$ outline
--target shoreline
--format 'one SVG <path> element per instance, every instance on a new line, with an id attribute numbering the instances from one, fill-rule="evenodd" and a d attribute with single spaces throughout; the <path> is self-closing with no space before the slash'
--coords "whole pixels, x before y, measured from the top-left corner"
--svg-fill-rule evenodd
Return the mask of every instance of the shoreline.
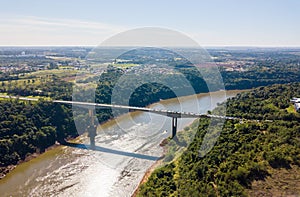
<path id="1" fill-rule="evenodd" d="M 25 158 L 24 160 L 20 160 L 17 164 L 13 165 L 14 164 L 4 167 L 0 167 L 0 180 L 6 177 L 6 175 L 10 173 L 12 171 L 19 165 L 23 163 L 27 162 L 35 158 L 36 158 L 41 155 L 48 151 L 60 146 L 62 145 L 57 142 L 56 143 L 52 145 L 45 149 L 45 151 L 38 153 L 39 152 L 35 152 L 31 154 L 26 157 Z"/>
<path id="2" fill-rule="evenodd" d="M 163 156 L 147 169 L 143 177 L 134 191 L 131 195 L 131 197 L 136 197 L 142 184 L 143 184 L 148 181 L 149 176 L 150 177 L 154 170 L 159 169 L 157 168 L 163 164 L 163 160 L 165 155 L 164 155 Z M 246 89 L 242 90 L 229 90 L 225 92 L 236 92 L 240 93 L 252 90 L 250 89 Z M 211 93 L 199 93 L 201 94 L 197 94 L 197 98 L 198 97 L 204 96 L 209 94 Z M 193 96 L 195 95 L 188 95 L 180 98 L 185 99 L 189 97 Z M 167 150 L 164 144 L 163 149 L 163 155 Z M 188 125 L 189 127 L 193 122 L 193 121 Z M 172 99 L 168 99 L 168 100 L 175 99 L 177 98 L 170 98 Z M 211 92 L 212 94 L 217 92 Z M 162 102 L 164 101 L 163 99 Z M 173 161 L 175 158 L 172 160 Z M 180 132 L 179 130 L 178 132 Z"/>
<path id="3" fill-rule="evenodd" d="M 157 169 L 163 162 L 163 158 L 165 157 L 163 157 L 159 160 L 158 160 L 149 167 L 151 168 L 148 168 L 143 177 L 137 186 L 134 191 L 131 195 L 131 197 L 136 197 L 138 193 L 139 189 L 141 185 L 148 181 L 148 179 L 151 175 L 155 169 Z"/>
<path id="4" fill-rule="evenodd" d="M 164 158 L 166 153 L 168 149 L 167 150 L 166 146 L 168 142 L 166 144 L 163 142 L 169 138 L 165 138 L 161 143 L 160 145 L 163 149 L 163 155 L 161 156 L 159 160 L 155 161 L 146 171 L 143 176 L 141 180 L 131 195 L 131 197 L 136 197 L 138 193 L 140 186 L 146 182 L 147 182 L 149 177 L 150 177 L 154 170 L 158 169 L 161 166 L 166 164 L 166 162 L 164 162 Z"/>

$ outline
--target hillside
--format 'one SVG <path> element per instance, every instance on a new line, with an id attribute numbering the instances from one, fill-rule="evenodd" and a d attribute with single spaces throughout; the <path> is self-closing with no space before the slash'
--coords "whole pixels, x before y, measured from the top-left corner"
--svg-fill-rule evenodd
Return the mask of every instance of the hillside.
<path id="1" fill-rule="evenodd" d="M 15 165 L 30 156 L 31 154 L 44 152 L 46 148 L 55 144 L 56 141 L 63 143 L 65 138 L 77 136 L 78 134 L 74 124 L 70 107 L 47 102 L 27 103 L 15 100 L 1 100 L 0 105 L 0 112 L 1 110 L 0 119 L 0 179 L 13 168 L 11 165 Z"/>
<path id="2" fill-rule="evenodd" d="M 248 92 L 240 94 L 236 97 L 228 100 L 227 104 L 227 115 L 241 117 L 249 119 L 258 119 L 262 122 L 252 122 L 246 121 L 242 122 L 230 120 L 226 121 L 221 134 L 212 150 L 205 157 L 200 157 L 200 147 L 210 119 L 200 119 L 198 127 L 191 128 L 198 131 L 195 138 L 184 153 L 179 158 L 156 170 L 152 173 L 147 182 L 142 185 L 139 190 L 138 196 L 273 196 L 300 195 L 300 186 L 299 182 L 300 168 L 300 114 L 294 112 L 289 99 L 296 96 L 300 97 L 300 83 L 292 83 L 294 84 L 276 85 L 258 88 Z M 221 105 L 215 110 L 219 110 L 225 105 Z M 263 121 L 267 119 L 272 121 Z"/>

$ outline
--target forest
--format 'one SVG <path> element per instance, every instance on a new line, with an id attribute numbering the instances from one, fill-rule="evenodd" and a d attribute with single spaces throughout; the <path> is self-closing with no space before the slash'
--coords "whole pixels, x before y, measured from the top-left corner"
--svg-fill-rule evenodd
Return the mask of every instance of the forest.
<path id="1" fill-rule="evenodd" d="M 247 196 L 251 193 L 252 195 L 260 191 L 251 191 L 253 181 L 264 180 L 268 177 L 272 177 L 274 170 L 279 169 L 297 169 L 299 174 L 300 160 L 300 114 L 295 112 L 289 98 L 300 96 L 300 83 L 292 83 L 290 84 L 269 86 L 257 88 L 249 92 L 242 93 L 216 108 L 216 112 L 227 105 L 227 116 L 241 117 L 249 119 L 258 119 L 262 121 L 258 122 L 248 121 L 226 120 L 220 136 L 217 142 L 213 148 L 208 154 L 201 156 L 201 145 L 210 119 L 200 119 L 199 122 L 192 130 L 197 130 L 196 135 L 193 141 L 179 158 L 154 171 L 145 183 L 140 187 L 138 196 Z M 278 186 L 282 193 L 279 195 L 299 195 L 299 183 L 297 188 L 289 188 L 289 181 L 282 186 Z M 267 188 L 268 192 L 259 194 L 261 195 L 270 194 L 273 188 Z M 300 175 L 293 174 L 289 174 L 289 180 Z M 297 179 L 293 181 L 297 183 Z"/>
<path id="2" fill-rule="evenodd" d="M 35 152 L 41 152 L 58 141 L 63 143 L 65 138 L 77 136 L 85 131 L 84 122 L 88 117 L 86 110 L 74 117 L 70 106 L 58 105 L 44 101 L 48 99 L 54 99 L 71 100 L 73 94 L 73 83 L 64 79 L 73 76 L 75 72 L 65 71 L 55 69 L 40 75 L 35 73 L 12 75 L 2 74 L 0 78 L 0 92 L 8 95 L 25 96 L 37 96 L 41 100 L 36 103 L 23 102 L 16 100 L 0 100 L 0 107 L 0 140 L 0 167 L 4 168 L 9 165 L 15 164 Z M 144 84 L 135 89 L 130 96 L 129 100 L 122 96 L 117 97 L 113 102 L 119 104 L 143 107 L 160 100 L 197 93 L 209 92 L 208 88 L 200 73 L 185 61 L 177 63 L 170 58 L 165 61 L 171 64 L 180 75 L 169 73 L 158 76 L 146 75 L 153 79 L 160 78 L 157 82 Z M 225 89 L 246 89 L 273 84 L 281 84 L 300 81 L 298 56 L 290 55 L 287 60 L 285 56 L 276 54 L 268 57 L 269 53 L 259 56 L 255 56 L 254 64 L 243 72 L 235 71 L 229 72 L 220 67 L 221 74 L 224 81 Z M 286 113 L 280 109 L 286 109 L 290 112 L 289 99 L 299 90 L 288 91 L 285 86 L 276 86 L 268 87 L 268 95 L 262 95 L 265 89 L 261 87 L 255 90 L 250 94 L 240 95 L 237 99 L 228 103 L 231 115 L 246 118 L 255 118 L 260 120 L 269 119 L 276 121 L 296 121 L 297 117 L 294 113 Z M 122 77 L 127 70 L 111 66 L 100 77 L 96 82 L 95 99 L 85 100 L 87 96 L 91 94 L 91 90 L 86 88 L 80 89 L 75 100 L 111 104 L 113 90 L 117 85 L 120 90 L 124 91 L 138 83 L 139 78 L 132 77 L 122 82 Z M 96 110 L 96 115 L 100 123 L 113 118 L 112 109 Z M 136 63 L 147 63 L 152 58 L 134 58 Z M 195 92 L 187 91 L 189 87 L 180 81 L 186 78 Z M 278 92 L 286 92 L 285 96 L 280 95 L 270 101 L 269 95 L 278 95 Z M 248 58 L 250 53 L 240 53 L 237 58 Z M 75 128 L 74 119 L 81 122 L 82 128 Z M 256 105 L 249 104 L 245 98 L 251 98 Z M 214 84 L 218 83 L 217 79 L 212 78 L 210 83 Z M 83 84 L 94 80 L 89 78 L 82 81 Z M 173 84 L 172 88 L 166 86 L 158 81 L 168 84 Z M 217 85 L 210 92 L 219 90 Z M 118 114 L 127 113 L 120 110 Z M 259 103 L 256 99 L 261 99 Z"/>
<path id="3" fill-rule="evenodd" d="M 14 165 L 25 159 L 33 153 L 41 153 L 45 151 L 45 149 L 53 145 L 57 142 L 63 144 L 67 138 L 72 138 L 78 136 L 78 134 L 74 123 L 72 110 L 70 106 L 52 103 L 45 100 L 50 98 L 55 99 L 71 100 L 72 84 L 68 82 L 65 82 L 53 75 L 47 77 L 41 78 L 24 79 L 23 81 L 3 82 L 0 86 L 0 91 L 10 95 L 25 96 L 38 96 L 39 102 L 20 101 L 17 99 L 0 99 L 0 156 L 0 174 L 6 171 L 6 166 Z M 36 92 L 37 89 L 41 91 Z"/>
<path id="4" fill-rule="evenodd" d="M 0 167 L 4 167 L 13 164 L 17 164 L 20 160 L 24 160 L 29 155 L 36 152 L 44 152 L 45 149 L 52 145 L 57 141 L 64 144 L 64 139 L 71 136 L 73 137 L 78 135 L 74 124 L 70 107 L 49 102 L 27 103 L 16 100 L 0 101 L 0 111 L 2 111 L 0 118 L 0 160 Z"/>
<path id="5" fill-rule="evenodd" d="M 173 98 L 177 96 L 185 96 L 194 93 L 189 91 L 186 83 L 179 83 L 183 76 L 187 78 L 191 85 L 195 93 L 209 92 L 205 82 L 199 75 L 200 74 L 193 70 L 188 70 L 180 71 L 184 74 L 180 77 L 172 76 L 172 74 L 160 76 L 160 81 L 163 83 L 154 82 L 155 83 L 146 83 L 140 86 L 134 90 L 130 96 L 129 101 L 123 96 L 128 94 L 129 87 L 133 87 L 138 84 L 141 79 L 133 77 L 122 81 L 121 77 L 125 73 L 120 69 L 112 67 L 105 73 L 101 75 L 96 87 L 95 94 L 95 103 L 105 103 L 109 104 L 113 102 L 117 104 L 135 106 L 140 107 L 144 107 L 150 104 L 157 102 L 161 99 L 166 99 Z M 102 110 L 97 110 L 97 115 L 99 122 L 103 122 L 113 117 L 110 109 L 105 110 L 101 109 Z M 84 96 L 90 94 L 86 91 L 79 91 L 78 99 L 80 100 L 84 99 Z M 117 96 L 112 102 L 112 98 L 113 89 L 117 87 L 119 91 Z M 168 87 L 162 83 L 169 84 L 173 87 Z M 125 111 L 120 110 L 120 114 Z"/>

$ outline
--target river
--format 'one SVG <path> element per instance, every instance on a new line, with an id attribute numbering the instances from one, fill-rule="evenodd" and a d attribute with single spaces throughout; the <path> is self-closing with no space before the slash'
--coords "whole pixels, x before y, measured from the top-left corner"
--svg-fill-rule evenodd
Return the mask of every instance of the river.
<path id="1" fill-rule="evenodd" d="M 1 196 L 91 196 L 131 196 L 147 170 L 162 154 L 162 149 L 159 145 L 162 140 L 170 135 L 171 125 L 171 118 L 144 112 L 132 112 L 119 117 L 100 126 L 97 131 L 96 144 L 95 150 L 90 150 L 88 144 L 88 138 L 85 134 L 74 140 L 75 147 L 65 146 L 58 146 L 31 160 L 23 163 L 18 166 L 4 178 L 0 180 L 0 190 Z M 225 96 L 221 91 L 209 94 L 200 94 L 196 97 L 185 97 L 178 102 L 178 99 L 171 99 L 162 101 L 149 106 L 152 108 L 161 108 L 177 111 L 199 112 L 204 113 L 208 110 L 215 108 L 216 104 L 222 102 L 228 97 L 234 97 L 239 91 L 227 91 Z M 195 119 L 178 119 L 178 125 L 179 131 L 189 124 Z M 197 109 L 195 102 L 201 107 Z"/>

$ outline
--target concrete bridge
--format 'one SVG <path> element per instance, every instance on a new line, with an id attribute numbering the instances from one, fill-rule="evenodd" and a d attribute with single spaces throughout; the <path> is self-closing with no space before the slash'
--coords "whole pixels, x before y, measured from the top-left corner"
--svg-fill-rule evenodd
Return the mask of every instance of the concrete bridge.
<path id="1" fill-rule="evenodd" d="M 186 112 L 182 112 L 166 110 L 148 108 L 144 107 L 139 107 L 119 105 L 109 104 L 105 104 L 85 102 L 72 101 L 58 100 L 45 100 L 46 102 L 50 102 L 63 104 L 72 105 L 78 107 L 85 108 L 89 110 L 89 117 L 93 117 L 93 109 L 98 108 L 108 108 L 127 109 L 130 111 L 137 111 L 148 112 L 157 114 L 167 116 L 172 118 L 172 133 L 171 138 L 175 138 L 177 131 L 177 119 L 180 118 L 215 118 L 219 119 L 238 120 L 242 121 L 245 120 L 240 118 L 234 117 L 222 116 L 207 114 L 196 113 Z M 88 128 L 88 131 L 92 147 L 94 144 L 95 146 L 96 127 L 97 126 L 92 126 Z M 12 96 L 0 96 L 0 98 L 13 99 L 17 99 L 25 101 L 37 101 L 40 99 Z M 95 125 L 94 123 L 94 119 L 92 118 L 91 119 L 91 125 Z M 251 120 L 254 121 L 259 121 L 257 120 Z"/>
<path id="2" fill-rule="evenodd" d="M 91 110 L 95 108 L 112 108 L 123 109 L 127 109 L 131 111 L 137 111 L 148 112 L 157 114 L 167 116 L 172 118 L 172 138 L 176 136 L 177 130 L 177 119 L 180 118 L 212 118 L 223 119 L 238 120 L 242 120 L 242 119 L 234 117 L 222 116 L 213 115 L 209 114 L 205 114 L 186 112 L 182 112 L 166 110 L 148 108 L 142 107 L 126 106 L 122 105 L 106 104 L 93 103 L 85 102 L 70 101 L 58 100 L 54 100 L 51 102 L 65 104 L 74 105 L 78 107 L 88 108 L 90 111 L 90 115 L 93 115 L 91 114 Z"/>

